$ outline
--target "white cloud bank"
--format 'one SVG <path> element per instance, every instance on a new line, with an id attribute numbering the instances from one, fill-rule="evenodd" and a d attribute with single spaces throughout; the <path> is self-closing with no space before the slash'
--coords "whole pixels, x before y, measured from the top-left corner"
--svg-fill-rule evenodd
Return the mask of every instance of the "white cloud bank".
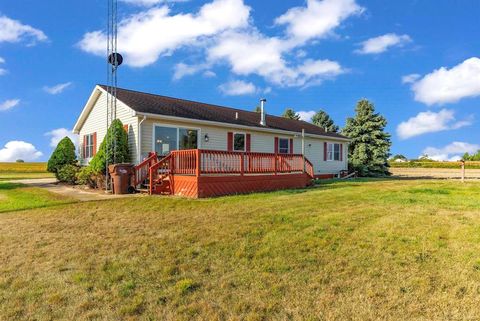
<path id="1" fill-rule="evenodd" d="M 7 100 L 1 103 L 0 104 L 0 111 L 6 111 L 11 109 L 17 106 L 20 102 L 20 100 L 18 99 L 9 99 L 11 100 Z"/>
<path id="2" fill-rule="evenodd" d="M 26 161 L 33 161 L 37 159 L 43 155 L 40 151 L 37 150 L 35 146 L 29 143 L 22 141 L 10 141 L 3 147 L 5 148 L 0 149 L 0 162 L 13 162 L 19 159 Z"/>
<path id="3" fill-rule="evenodd" d="M 382 53 L 386 51 L 392 47 L 402 47 L 413 40 L 407 35 L 398 35 L 394 33 L 390 33 L 384 35 L 372 38 L 371 38 L 361 43 L 360 42 L 361 48 L 354 51 L 359 54 L 378 54 Z"/>
<path id="4" fill-rule="evenodd" d="M 56 95 L 61 93 L 66 89 L 72 85 L 72 82 L 66 82 L 68 83 L 63 83 L 52 86 L 51 87 L 45 86 L 43 88 L 44 91 L 52 95 Z"/>
<path id="5" fill-rule="evenodd" d="M 312 118 L 316 113 L 315 111 L 298 111 L 297 113 L 300 117 L 300 119 L 307 122 L 311 122 Z"/>
<path id="6" fill-rule="evenodd" d="M 457 121 L 455 117 L 455 113 L 453 110 L 443 109 L 438 112 L 429 111 L 420 113 L 416 116 L 411 118 L 406 121 L 399 124 L 397 128 L 397 134 L 400 139 L 407 139 L 424 134 L 448 130 L 452 130 L 471 125 L 473 120 L 471 118 L 465 120 Z"/>
<path id="7" fill-rule="evenodd" d="M 4 15 L 0 17 L 0 43 L 5 42 L 9 42 L 14 43 L 24 41 L 24 40 L 29 42 L 28 45 L 33 45 L 37 42 L 42 41 L 47 41 L 48 39 L 44 32 L 40 30 L 24 24 L 17 20 L 14 20 Z"/>
<path id="8" fill-rule="evenodd" d="M 61 140 L 66 137 L 69 137 L 76 146 L 78 146 L 78 135 L 74 134 L 73 134 L 72 130 L 71 130 L 64 128 L 59 128 L 48 132 L 44 135 L 50 137 L 50 143 L 49 145 L 54 148 L 57 146 L 60 141 Z"/>
<path id="9" fill-rule="evenodd" d="M 425 148 L 422 153 L 428 156 L 428 158 L 439 161 L 448 161 L 446 160 L 455 161 L 460 160 L 465 153 L 471 153 L 469 154 L 475 153 L 480 149 L 480 145 L 476 144 L 472 144 L 464 142 L 453 142 L 450 144 L 440 148 L 430 147 Z"/>
<path id="10" fill-rule="evenodd" d="M 459 101 L 464 98 L 480 96 L 480 59 L 476 57 L 472 57 L 455 66 L 450 69 L 442 67 L 426 75 L 422 78 L 412 83 L 412 89 L 415 95 L 415 100 L 429 105 L 438 104 L 454 103 Z"/>
<path id="11" fill-rule="evenodd" d="M 283 37 L 269 37 L 260 32 L 253 24 L 253 20 L 250 15 L 251 9 L 241 0 L 214 0 L 202 6 L 197 13 L 186 13 L 172 14 L 168 6 L 154 7 L 121 20 L 119 31 L 119 51 L 125 55 L 125 64 L 135 67 L 143 67 L 155 63 L 162 55 L 171 55 L 174 51 L 184 48 L 201 50 L 205 55 L 204 59 L 191 64 L 180 63 L 175 66 L 174 80 L 209 69 L 214 65 L 225 63 L 236 76 L 259 75 L 269 82 L 281 86 L 303 86 L 318 84 L 327 79 L 331 79 L 348 71 L 337 62 L 327 59 L 315 60 L 292 55 L 312 40 L 324 38 L 333 34 L 334 30 L 347 18 L 361 14 L 364 10 L 353 0 L 308 0 L 306 6 L 292 8 L 274 20 L 275 25 L 285 28 Z M 86 33 L 78 45 L 82 50 L 104 57 L 105 34 L 102 30 Z"/>
<path id="12" fill-rule="evenodd" d="M 219 90 L 226 95 L 231 96 L 236 96 L 253 94 L 257 92 L 257 90 L 256 86 L 252 83 L 239 80 L 234 80 L 236 81 L 231 81 L 227 83 L 223 84 L 219 86 Z"/>

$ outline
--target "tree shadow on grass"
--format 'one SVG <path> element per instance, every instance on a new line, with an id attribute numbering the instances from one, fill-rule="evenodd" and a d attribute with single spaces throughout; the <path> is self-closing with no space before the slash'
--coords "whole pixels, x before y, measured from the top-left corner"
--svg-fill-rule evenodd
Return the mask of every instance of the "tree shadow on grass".
<path id="1" fill-rule="evenodd" d="M 18 183 L 4 183 L 0 182 L 0 190 L 12 190 L 20 188 L 24 188 L 27 187 L 26 185 Z"/>

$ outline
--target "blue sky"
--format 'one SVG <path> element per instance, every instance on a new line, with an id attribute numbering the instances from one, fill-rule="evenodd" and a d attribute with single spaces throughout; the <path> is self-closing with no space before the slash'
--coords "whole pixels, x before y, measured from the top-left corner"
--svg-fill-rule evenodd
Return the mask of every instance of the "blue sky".
<path id="1" fill-rule="evenodd" d="M 353 115 L 356 102 L 363 97 L 371 100 L 388 121 L 387 129 L 392 135 L 392 152 L 415 158 L 424 152 L 437 159 L 454 159 L 464 153 L 480 149 L 478 111 L 480 104 L 480 44 L 478 40 L 480 0 L 466 0 L 454 3 L 449 0 L 426 1 L 304 0 L 275 1 L 271 0 L 218 0 L 200 1 L 124 0 L 119 3 L 121 25 L 119 47 L 126 60 L 119 72 L 119 85 L 126 88 L 252 110 L 262 96 L 268 99 L 267 112 L 280 115 L 287 106 L 301 113 L 305 118 L 318 109 L 325 109 L 341 127 L 346 118 Z M 0 2 L 0 161 L 48 159 L 55 142 L 72 128 L 95 84 L 106 82 L 104 29 L 106 24 L 106 0 L 62 1 L 19 0 Z"/>

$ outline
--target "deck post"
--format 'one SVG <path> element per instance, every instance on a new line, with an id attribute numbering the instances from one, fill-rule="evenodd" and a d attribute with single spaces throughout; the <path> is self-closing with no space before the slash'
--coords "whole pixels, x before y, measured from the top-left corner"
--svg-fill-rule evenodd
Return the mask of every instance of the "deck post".
<path id="1" fill-rule="evenodd" d="M 240 172 L 241 176 L 244 176 L 245 166 L 244 162 L 245 158 L 245 154 L 243 151 L 240 156 Z"/>
<path id="2" fill-rule="evenodd" d="M 277 175 L 278 167 L 278 156 L 276 152 L 274 155 L 274 175 Z"/>
<path id="3" fill-rule="evenodd" d="M 302 155 L 303 169 L 303 173 L 307 172 L 306 171 L 305 154 L 305 129 L 302 129 Z"/>
<path id="4" fill-rule="evenodd" d="M 201 158 L 200 160 L 201 154 L 200 149 L 197 149 L 196 152 L 196 177 L 200 177 L 201 171 Z"/>

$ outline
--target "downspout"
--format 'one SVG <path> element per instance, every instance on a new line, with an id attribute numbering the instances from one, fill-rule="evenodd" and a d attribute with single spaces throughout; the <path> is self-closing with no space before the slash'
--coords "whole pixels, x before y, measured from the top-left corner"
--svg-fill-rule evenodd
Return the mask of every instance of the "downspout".
<path id="1" fill-rule="evenodd" d="M 142 120 L 138 123 L 138 130 L 137 147 L 137 151 L 138 163 L 139 165 L 142 161 L 141 151 L 142 149 L 142 123 L 146 120 L 147 116 L 144 115 Z"/>

